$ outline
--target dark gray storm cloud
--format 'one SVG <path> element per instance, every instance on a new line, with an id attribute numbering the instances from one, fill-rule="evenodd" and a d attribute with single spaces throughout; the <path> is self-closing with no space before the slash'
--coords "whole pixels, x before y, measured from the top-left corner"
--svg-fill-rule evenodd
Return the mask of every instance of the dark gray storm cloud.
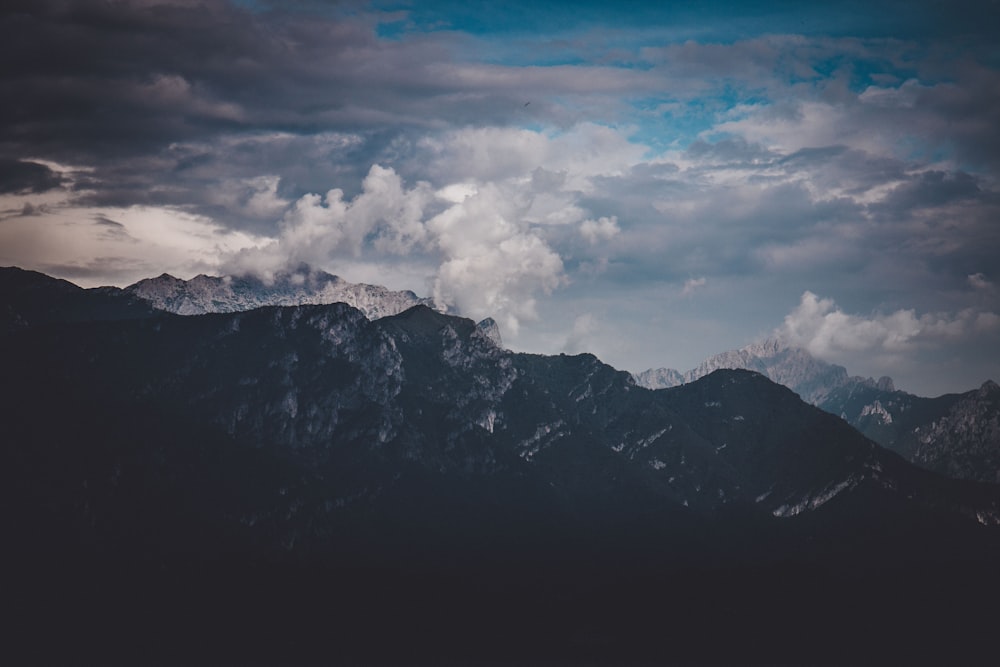
<path id="1" fill-rule="evenodd" d="M 38 193 L 58 187 L 63 183 L 62 177 L 47 166 L 36 162 L 0 157 L 0 193 Z"/>
<path id="2" fill-rule="evenodd" d="M 142 201 L 150 196 L 142 180 L 153 173 L 184 188 L 185 174 L 199 159 L 197 144 L 204 141 L 204 160 L 228 160 L 231 165 L 246 157 L 237 147 L 227 156 L 216 143 L 218 136 L 266 131 L 308 134 L 335 129 L 354 131 L 431 122 L 436 114 L 421 114 L 427 98 L 447 96 L 455 87 L 436 83 L 424 67 L 447 59 L 442 47 L 435 44 L 388 45 L 377 41 L 371 24 L 361 21 L 334 21 L 276 11 L 258 15 L 218 0 L 203 2 L 42 2 L 7 4 L 0 15 L 0 37 L 5 53 L 0 66 L 0 147 L 6 154 L 32 153 L 67 163 L 99 166 L 92 178 L 116 184 L 104 196 L 113 201 Z M 489 101 L 456 101 L 456 115 L 501 120 Z M 133 177 L 123 179 L 113 165 L 147 157 L 147 162 L 125 168 Z M 179 143 L 188 147 L 172 152 L 169 147 Z"/>
<path id="3" fill-rule="evenodd" d="M 0 13 L 0 97 L 8 102 L 0 106 L 0 154 L 38 156 L 69 165 L 84 165 L 92 170 L 76 176 L 75 188 L 86 193 L 83 202 L 107 206 L 136 204 L 186 206 L 231 225 L 254 227 L 269 222 L 205 196 L 205 189 L 223 181 L 279 173 L 278 193 L 291 199 L 336 185 L 355 195 L 371 164 L 397 160 L 411 151 L 417 135 L 453 127 L 550 121 L 558 111 L 545 99 L 554 92 L 579 97 L 632 86 L 630 73 L 559 71 L 529 68 L 516 77 L 503 67 L 462 65 L 453 54 L 464 38 L 444 32 L 431 38 L 381 39 L 377 36 L 378 14 L 284 11 L 279 4 L 265 11 L 251 11 L 223 0 L 87 2 L 43 0 L 5 4 Z"/>
<path id="4" fill-rule="evenodd" d="M 19 101 L 0 110 L 1 140 L 12 146 L 27 144 L 60 154 L 117 157 L 148 153 L 151 149 L 231 132 L 263 130 L 309 133 L 334 130 L 355 132 L 397 126 L 433 127 L 446 118 L 451 124 L 495 124 L 524 119 L 523 100 L 535 90 L 581 87 L 575 79 L 544 72 L 517 81 L 501 69 L 467 69 L 455 63 L 450 43 L 460 39 L 445 35 L 435 39 L 379 40 L 374 18 L 280 11 L 251 12 L 221 0 L 198 2 L 77 2 L 42 0 L 7 7 L 0 16 L 0 33 L 6 55 L 0 68 L 5 99 Z M 605 89 L 614 82 L 595 80 L 590 89 Z M 545 105 L 540 99 L 532 113 Z M 618 85 L 627 86 L 627 74 Z"/>

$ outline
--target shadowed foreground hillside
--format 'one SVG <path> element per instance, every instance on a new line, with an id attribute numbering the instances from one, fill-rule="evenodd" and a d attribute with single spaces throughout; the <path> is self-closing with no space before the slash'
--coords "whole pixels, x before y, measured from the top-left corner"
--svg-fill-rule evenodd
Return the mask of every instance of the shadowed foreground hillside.
<path id="1" fill-rule="evenodd" d="M 57 321 L 52 317 L 2 333 L 2 527 L 6 545 L 5 598 L 15 613 L 2 649 L 14 664 L 328 664 L 517 663 L 794 664 L 989 663 L 994 617 L 988 612 L 999 590 L 998 489 L 923 472 L 756 372 L 722 370 L 682 387 L 651 392 L 590 355 L 547 357 L 503 351 L 474 323 L 419 307 L 372 322 L 347 305 L 264 308 L 244 313 Z"/>

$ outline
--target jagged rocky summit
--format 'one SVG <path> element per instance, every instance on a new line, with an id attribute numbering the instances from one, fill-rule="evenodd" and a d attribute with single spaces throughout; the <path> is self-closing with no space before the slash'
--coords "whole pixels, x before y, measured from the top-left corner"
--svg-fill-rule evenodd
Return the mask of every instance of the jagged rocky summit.
<path id="1" fill-rule="evenodd" d="M 818 360 L 802 348 L 791 346 L 776 338 L 769 338 L 735 350 L 725 352 L 712 356 L 695 368 L 683 373 L 670 369 L 650 369 L 635 375 L 636 383 L 651 389 L 663 388 L 688 383 L 719 369 L 744 369 L 759 372 L 773 381 L 788 387 L 797 393 L 807 402 L 818 405 L 834 390 L 844 386 L 860 385 L 881 387 L 890 391 L 894 388 L 891 378 L 883 377 L 878 380 L 848 375 L 844 367 Z"/>
<path id="2" fill-rule="evenodd" d="M 436 307 L 432 299 L 419 297 L 411 291 L 393 291 L 381 286 L 347 282 L 338 276 L 303 265 L 294 270 L 280 271 L 265 279 L 254 275 L 217 277 L 201 275 L 186 281 L 164 274 L 156 278 L 145 279 L 127 287 L 125 291 L 148 302 L 157 309 L 182 315 L 245 311 L 264 306 L 287 306 L 344 302 L 358 309 L 370 319 L 376 319 L 401 312 L 415 305 Z"/>
<path id="3" fill-rule="evenodd" d="M 503 347 L 502 337 L 499 326 L 493 318 L 487 317 L 476 324 L 481 333 L 498 347 Z"/>

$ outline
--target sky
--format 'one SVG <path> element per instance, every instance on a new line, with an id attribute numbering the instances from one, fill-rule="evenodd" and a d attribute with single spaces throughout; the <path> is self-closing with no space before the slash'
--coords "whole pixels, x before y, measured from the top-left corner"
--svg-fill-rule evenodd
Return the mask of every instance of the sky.
<path id="1" fill-rule="evenodd" d="M 823 2 L 543 2 L 251 0 L 12 0 L 0 10 L 0 263 L 41 271 L 85 286 L 124 285 L 165 272 L 179 277 L 254 273 L 265 277 L 303 262 L 353 281 L 410 289 L 470 318 L 495 317 L 509 348 L 546 354 L 590 352 L 623 371 L 667 366 L 684 371 L 713 354 L 776 335 L 858 375 L 894 377 L 898 387 L 924 396 L 967 390 L 1000 376 L 1000 2 L 994 0 Z"/>

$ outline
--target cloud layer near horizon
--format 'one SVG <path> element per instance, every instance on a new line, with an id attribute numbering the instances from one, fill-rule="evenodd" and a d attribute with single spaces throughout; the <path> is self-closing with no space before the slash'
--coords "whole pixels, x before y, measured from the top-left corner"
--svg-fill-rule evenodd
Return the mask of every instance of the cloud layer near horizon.
<path id="1" fill-rule="evenodd" d="M 634 15 L 589 2 L 564 23 L 526 5 L 523 26 L 436 2 L 407 9 L 372 5 L 163 0 L 81 3 L 54 1 L 13 4 L 0 12 L 4 105 L 0 110 L 0 263 L 23 265 L 88 284 L 123 284 L 167 270 L 186 277 L 199 272 L 273 271 L 302 260 L 352 279 L 421 291 L 471 317 L 495 316 L 512 346 L 539 352 L 592 351 L 619 368 L 691 367 L 707 355 L 747 343 L 781 323 L 802 345 L 856 373 L 877 374 L 888 368 L 904 388 L 930 393 L 962 389 L 1000 373 L 997 274 L 999 252 L 1000 74 L 988 25 L 962 17 L 963 2 L 939 17 L 933 3 L 909 5 L 905 21 L 889 22 L 889 5 L 851 16 L 826 7 L 802 14 L 728 4 L 729 22 L 678 9 L 666 2 L 637 8 Z"/>

